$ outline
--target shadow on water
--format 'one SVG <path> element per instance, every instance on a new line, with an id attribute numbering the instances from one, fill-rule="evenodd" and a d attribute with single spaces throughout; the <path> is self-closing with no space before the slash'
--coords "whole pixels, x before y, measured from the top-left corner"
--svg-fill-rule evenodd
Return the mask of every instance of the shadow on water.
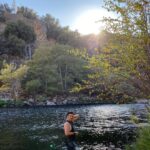
<path id="1" fill-rule="evenodd" d="M 116 150 L 118 149 L 123 150 L 125 145 L 135 140 L 137 127 L 130 121 L 130 117 L 134 107 L 134 114 L 139 118 L 141 123 L 146 122 L 146 118 L 145 105 L 104 105 L 102 106 L 92 106 L 70 107 L 48 108 L 40 108 L 18 109 L 0 109 L 0 150 L 53 150 L 49 147 L 55 144 L 55 150 L 65 150 L 64 142 L 63 125 L 65 118 L 65 114 L 69 111 L 73 111 L 80 114 L 80 119 L 75 125 L 76 130 L 78 130 L 80 134 L 77 138 L 78 143 L 83 150 L 100 150 L 101 148 L 105 149 Z"/>
<path id="2" fill-rule="evenodd" d="M 61 147 L 64 147 L 63 138 L 63 131 L 61 130 L 54 130 L 40 131 L 32 132 L 32 134 L 29 134 L 29 132 L 14 132 L 7 130 L 8 131 L 3 131 L 0 133 L 0 137 L 2 137 L 2 139 L 0 141 L 0 149 L 3 150 L 50 150 L 50 145 L 54 144 L 56 145 L 56 149 L 59 150 L 64 149 Z M 90 147 L 92 148 L 94 145 L 98 147 L 98 144 L 102 144 L 104 145 L 99 145 L 99 148 L 104 146 L 107 147 L 113 146 L 116 147 L 123 148 L 125 147 L 121 144 L 126 144 L 133 140 L 135 138 L 135 134 L 133 130 L 127 130 L 129 131 L 123 130 L 125 131 L 105 132 L 104 134 L 100 134 L 93 132 L 85 131 L 81 131 L 80 134 L 77 139 L 80 146 L 87 149 Z M 50 133 L 49 135 L 47 134 Z"/>
<path id="3" fill-rule="evenodd" d="M 108 148 L 112 146 L 112 147 L 121 148 L 123 149 L 125 144 L 127 144 L 134 140 L 136 136 L 136 129 L 125 129 L 123 130 L 110 131 L 103 132 L 105 133 L 100 134 L 96 132 L 82 131 L 79 137 L 78 138 L 78 142 L 79 140 L 81 144 L 79 145 L 85 145 L 82 147 L 86 147 L 88 149 L 90 146 L 91 148 L 95 145 L 98 148 L 102 148 L 104 146 Z M 97 146 L 98 144 L 102 144 L 98 146 Z"/>
<path id="4" fill-rule="evenodd" d="M 57 136 L 51 136 L 47 135 L 47 132 L 43 132 L 38 131 L 34 132 L 31 134 L 28 133 L 30 132 L 13 132 L 8 130 L 6 131 L 2 131 L 0 134 L 1 139 L 0 140 L 0 150 L 50 150 L 50 145 L 54 144 L 58 146 L 55 147 L 60 150 L 63 146 L 63 142 L 62 139 L 63 139 L 60 135 L 59 140 Z M 59 131 L 57 131 L 50 132 L 55 135 L 59 135 L 61 133 L 57 134 L 57 132 Z M 61 134 L 62 136 L 62 131 Z M 49 131 L 48 132 L 49 134 Z"/>

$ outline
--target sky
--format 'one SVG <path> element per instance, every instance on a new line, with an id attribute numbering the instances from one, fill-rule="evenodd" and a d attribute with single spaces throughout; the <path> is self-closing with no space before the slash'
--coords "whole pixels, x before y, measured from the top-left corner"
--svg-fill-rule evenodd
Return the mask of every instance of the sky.
<path id="1" fill-rule="evenodd" d="M 100 13 L 103 14 L 103 11 L 100 10 L 102 10 L 103 0 L 16 0 L 16 5 L 19 6 L 23 6 L 28 7 L 32 9 L 40 16 L 42 16 L 48 13 L 49 14 L 58 19 L 59 19 L 60 24 L 63 26 L 68 26 L 72 29 L 74 30 L 76 29 L 80 31 L 80 27 L 81 29 L 81 33 L 83 29 L 86 33 L 87 32 L 91 26 L 91 28 L 98 28 L 98 24 L 97 26 L 94 25 L 90 25 L 90 21 L 95 23 L 100 17 L 96 14 Z M 13 0 L 0 0 L 0 3 L 7 3 L 11 6 L 12 6 Z M 89 28 L 84 29 L 84 28 L 88 23 Z M 98 32 L 96 31 L 88 31 L 91 32 Z M 92 19 L 94 18 L 95 20 Z"/>

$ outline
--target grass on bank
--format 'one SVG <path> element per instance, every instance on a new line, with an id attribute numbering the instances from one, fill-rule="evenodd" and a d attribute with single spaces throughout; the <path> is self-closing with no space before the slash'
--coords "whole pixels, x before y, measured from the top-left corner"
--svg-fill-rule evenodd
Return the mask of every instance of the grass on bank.
<path id="1" fill-rule="evenodd" d="M 0 108 L 11 107 L 19 107 L 23 106 L 23 101 L 21 100 L 14 101 L 10 100 L 4 101 L 6 100 L 0 100 Z"/>
<path id="2" fill-rule="evenodd" d="M 149 113 L 149 118 L 148 125 L 145 127 L 143 127 L 140 129 L 139 130 L 138 136 L 135 142 L 134 144 L 133 142 L 133 144 L 129 146 L 129 144 L 126 148 L 126 150 L 150 150 L 150 115 Z"/>

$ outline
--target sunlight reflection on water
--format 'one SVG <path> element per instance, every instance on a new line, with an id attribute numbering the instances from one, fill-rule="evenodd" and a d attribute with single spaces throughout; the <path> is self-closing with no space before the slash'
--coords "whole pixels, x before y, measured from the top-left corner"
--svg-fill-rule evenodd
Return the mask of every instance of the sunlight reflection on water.
<path id="1" fill-rule="evenodd" d="M 88 149 L 85 147 L 96 149 L 95 147 L 99 148 L 109 147 L 114 146 L 123 149 L 123 145 L 132 141 L 135 137 L 136 126 L 132 123 L 130 118 L 133 113 L 140 118 L 140 122 L 146 122 L 146 116 L 145 105 L 139 104 L 129 104 L 127 105 L 102 105 L 80 106 L 69 106 L 53 107 L 27 108 L 29 109 L 22 108 L 0 109 L 0 149 L 2 150 L 6 149 L 9 150 L 9 144 L 13 145 L 13 143 L 17 142 L 18 149 L 23 150 L 33 150 L 38 148 L 42 148 L 42 150 L 46 150 L 50 142 L 54 143 L 59 146 L 58 150 L 61 150 L 64 144 L 63 143 L 64 138 L 63 131 L 63 124 L 65 120 L 65 114 L 69 111 L 73 111 L 76 113 L 80 114 L 80 120 L 75 123 L 75 128 L 80 132 L 78 140 L 82 148 Z M 11 147 L 11 150 L 17 149 L 15 145 Z M 30 145 L 29 147 L 26 145 Z"/>

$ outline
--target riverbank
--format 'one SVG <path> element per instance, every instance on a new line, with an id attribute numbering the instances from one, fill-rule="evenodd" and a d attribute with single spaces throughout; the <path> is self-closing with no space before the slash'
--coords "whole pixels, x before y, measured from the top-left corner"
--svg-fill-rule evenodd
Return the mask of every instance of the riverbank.
<path id="1" fill-rule="evenodd" d="M 130 103 L 137 104 L 135 103 L 142 104 L 149 104 L 150 102 L 150 100 L 146 99 L 142 99 L 130 100 L 121 102 L 116 100 L 117 101 L 102 100 L 91 97 L 77 97 L 73 96 L 75 97 L 68 96 L 70 97 L 56 97 L 50 100 L 51 99 L 40 101 L 34 101 L 33 99 L 25 100 L 0 100 L 0 108 L 15 108 L 22 107 L 20 108 L 29 107 L 47 107 L 51 106 L 55 107 L 63 106 L 67 106 L 90 105 L 97 105 L 114 104 L 132 104 Z"/>
<path id="2" fill-rule="evenodd" d="M 59 104 L 54 104 L 52 103 L 48 105 L 39 103 L 35 104 L 30 104 L 22 102 L 19 102 L 21 101 L 14 103 L 16 102 L 1 102 L 0 100 L 0 108 L 33 108 L 38 107 L 36 108 L 41 107 L 60 107 L 64 106 L 62 107 L 73 106 L 71 107 L 75 106 L 79 106 L 94 105 L 104 105 L 111 104 L 115 104 L 117 103 L 105 102 L 104 104 L 104 102 L 88 103 L 75 103 Z"/>

